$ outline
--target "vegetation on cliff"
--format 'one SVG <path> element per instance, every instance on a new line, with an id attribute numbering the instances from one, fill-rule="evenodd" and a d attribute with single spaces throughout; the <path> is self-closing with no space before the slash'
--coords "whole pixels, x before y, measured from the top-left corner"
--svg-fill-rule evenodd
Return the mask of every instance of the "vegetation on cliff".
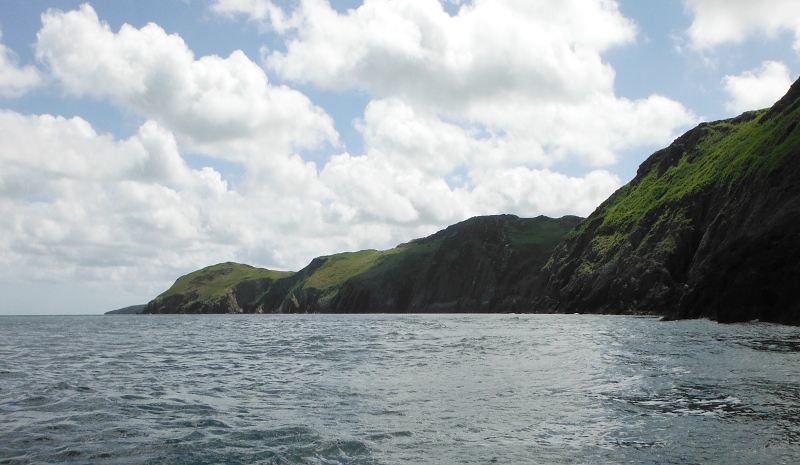
<path id="1" fill-rule="evenodd" d="M 770 109 L 745 113 L 737 118 L 699 125 L 647 159 L 640 167 L 635 178 L 606 201 L 558 246 L 545 268 L 546 278 L 537 307 L 546 311 L 609 313 L 654 313 L 674 318 L 709 317 L 722 321 L 744 321 L 756 319 L 788 323 L 800 323 L 800 269 L 800 129 L 800 83 L 795 83 L 787 95 Z"/>
<path id="2" fill-rule="evenodd" d="M 522 219 L 512 215 L 475 217 L 425 238 L 415 240 L 386 251 L 369 250 L 318 257 L 298 273 L 270 271 L 233 263 L 215 265 L 179 278 L 171 288 L 148 304 L 145 313 L 295 313 L 324 312 L 350 313 L 371 312 L 474 312 L 521 311 L 528 308 L 534 290 L 539 284 L 539 272 L 560 239 L 581 221 L 578 217 Z"/>
<path id="3" fill-rule="evenodd" d="M 268 270 L 241 264 L 228 262 L 204 268 L 179 278 L 169 289 L 147 304 L 144 313 L 250 313 L 257 312 L 260 299 L 275 281 L 292 275 L 294 273 Z"/>

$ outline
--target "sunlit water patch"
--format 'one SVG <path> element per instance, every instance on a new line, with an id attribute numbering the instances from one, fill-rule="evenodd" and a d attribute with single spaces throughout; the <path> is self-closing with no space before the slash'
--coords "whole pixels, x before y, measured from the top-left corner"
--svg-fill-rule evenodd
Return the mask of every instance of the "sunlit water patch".
<path id="1" fill-rule="evenodd" d="M 25 463 L 185 464 L 196 463 L 330 464 L 463 463 L 799 463 L 800 452 L 800 329 L 766 324 L 720 325 L 707 321 L 661 322 L 652 318 L 608 316 L 498 315 L 252 315 L 248 316 L 160 316 L 0 317 L 0 464 Z"/>

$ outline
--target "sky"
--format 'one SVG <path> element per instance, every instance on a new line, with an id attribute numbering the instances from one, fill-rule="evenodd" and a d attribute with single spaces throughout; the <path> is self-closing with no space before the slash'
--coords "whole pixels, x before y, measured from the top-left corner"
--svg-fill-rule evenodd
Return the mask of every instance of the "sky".
<path id="1" fill-rule="evenodd" d="M 793 0 L 238 0 L 2 0 L 0 12 L 0 314 L 94 314 L 151 300 L 184 274 L 212 264 L 233 261 L 276 270 L 299 270 L 317 256 L 366 249 L 387 249 L 477 215 L 514 214 L 522 217 L 588 215 L 608 196 L 635 176 L 639 163 L 695 125 L 770 106 L 787 91 L 800 72 L 800 2 Z"/>

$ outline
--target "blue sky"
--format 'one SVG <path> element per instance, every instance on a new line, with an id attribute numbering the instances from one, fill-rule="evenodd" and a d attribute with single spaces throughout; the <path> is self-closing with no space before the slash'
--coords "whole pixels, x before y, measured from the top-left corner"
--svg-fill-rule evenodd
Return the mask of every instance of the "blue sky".
<path id="1" fill-rule="evenodd" d="M 316 256 L 368 248 L 385 249 L 476 215 L 511 213 L 522 216 L 588 214 L 613 191 L 631 179 L 646 157 L 701 121 L 721 119 L 768 106 L 784 93 L 800 71 L 800 4 L 792 0 L 559 1 L 497 0 L 373 0 L 369 1 L 283 0 L 48 1 L 4 0 L 0 10 L 0 314 L 41 313 L 95 313 L 150 300 L 181 275 L 207 265 L 231 260 L 274 269 L 298 270 Z"/>

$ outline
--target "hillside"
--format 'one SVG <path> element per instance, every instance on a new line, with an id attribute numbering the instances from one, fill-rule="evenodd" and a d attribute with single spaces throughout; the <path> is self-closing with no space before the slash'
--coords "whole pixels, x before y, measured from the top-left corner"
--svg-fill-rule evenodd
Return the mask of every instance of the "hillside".
<path id="1" fill-rule="evenodd" d="M 267 270 L 246 265 L 228 262 L 208 267 L 181 277 L 166 291 L 147 304 L 144 314 L 163 313 L 253 313 L 261 311 L 261 298 L 276 281 L 292 275 L 292 273 Z"/>
<path id="2" fill-rule="evenodd" d="M 652 313 L 674 318 L 708 317 L 723 322 L 756 320 L 800 324 L 800 129 L 800 83 L 796 82 L 785 96 L 770 109 L 746 113 L 733 119 L 703 124 L 681 136 L 673 144 L 649 157 L 640 167 L 635 178 L 607 200 L 558 246 L 544 270 L 543 287 L 538 290 L 537 310 L 559 312 L 624 313 Z"/>
<path id="3" fill-rule="evenodd" d="M 368 250 L 316 258 L 305 268 L 296 273 L 270 271 L 232 263 L 215 265 L 179 278 L 173 286 L 148 304 L 145 313 L 272 313 L 451 312 L 482 312 L 521 311 L 529 308 L 533 290 L 540 286 L 539 272 L 562 237 L 581 221 L 578 217 L 522 219 L 511 215 L 475 217 L 451 226 L 431 236 L 406 243 L 385 251 Z"/>

